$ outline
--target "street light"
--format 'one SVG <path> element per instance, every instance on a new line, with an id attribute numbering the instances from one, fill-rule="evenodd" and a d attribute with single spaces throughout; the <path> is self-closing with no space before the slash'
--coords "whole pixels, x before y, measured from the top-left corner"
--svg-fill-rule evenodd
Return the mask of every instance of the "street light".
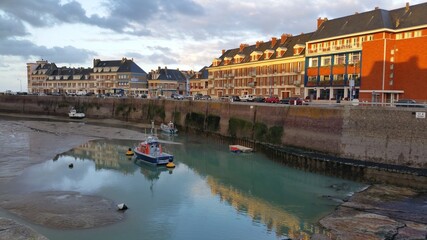
<path id="1" fill-rule="evenodd" d="M 272 83 L 273 85 L 272 81 L 271 70 L 271 66 L 268 66 L 268 75 L 270 79 L 270 97 L 272 97 Z"/>

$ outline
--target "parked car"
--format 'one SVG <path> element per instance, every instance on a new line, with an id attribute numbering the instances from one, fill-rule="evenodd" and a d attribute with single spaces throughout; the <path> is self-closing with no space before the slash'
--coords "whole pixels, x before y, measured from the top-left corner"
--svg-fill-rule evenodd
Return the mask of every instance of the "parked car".
<path id="1" fill-rule="evenodd" d="M 211 96 L 209 95 L 203 95 L 201 98 L 201 100 L 211 100 Z"/>
<path id="2" fill-rule="evenodd" d="M 240 97 L 238 96 L 230 96 L 229 101 L 232 102 L 236 102 L 241 101 Z"/>
<path id="3" fill-rule="evenodd" d="M 254 99 L 253 95 L 242 95 L 244 96 L 240 97 L 241 101 L 244 102 L 253 102 L 254 100 Z"/>
<path id="4" fill-rule="evenodd" d="M 291 98 L 289 97 L 282 99 L 278 102 L 281 104 L 289 104 Z"/>
<path id="5" fill-rule="evenodd" d="M 265 102 L 265 98 L 261 96 L 256 96 L 258 97 L 254 97 L 253 100 L 255 102 Z"/>
<path id="6" fill-rule="evenodd" d="M 181 100 L 185 99 L 184 98 L 184 96 L 180 94 L 176 93 L 172 93 L 171 96 L 172 99 Z"/>
<path id="7" fill-rule="evenodd" d="M 266 104 L 267 103 L 279 103 L 280 100 L 279 99 L 277 96 L 271 96 L 265 99 Z"/>
<path id="8" fill-rule="evenodd" d="M 401 99 L 395 102 L 395 104 L 396 107 L 418 107 L 425 108 L 426 106 L 427 105 L 423 105 L 418 103 L 414 100 L 410 99 Z"/>
<path id="9" fill-rule="evenodd" d="M 203 96 L 203 94 L 199 93 L 198 93 L 194 95 L 193 99 L 196 100 L 201 100 Z"/>
<path id="10" fill-rule="evenodd" d="M 308 104 L 303 98 L 293 97 L 295 98 L 290 98 L 289 103 L 289 105 L 306 105 Z"/>

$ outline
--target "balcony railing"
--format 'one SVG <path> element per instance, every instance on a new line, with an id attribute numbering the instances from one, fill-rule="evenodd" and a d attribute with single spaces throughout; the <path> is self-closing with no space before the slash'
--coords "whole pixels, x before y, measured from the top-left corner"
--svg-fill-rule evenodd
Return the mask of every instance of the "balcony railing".
<path id="1" fill-rule="evenodd" d="M 321 53 L 333 51 L 340 51 L 354 49 L 358 49 L 362 47 L 362 44 L 360 43 L 358 43 L 356 44 L 342 45 L 338 46 L 334 46 L 323 48 L 317 49 L 309 49 L 308 52 L 310 54 Z"/>

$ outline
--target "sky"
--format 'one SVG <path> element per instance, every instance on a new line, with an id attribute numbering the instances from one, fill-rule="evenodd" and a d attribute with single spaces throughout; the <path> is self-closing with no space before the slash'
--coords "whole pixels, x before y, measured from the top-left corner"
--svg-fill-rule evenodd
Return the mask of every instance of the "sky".
<path id="1" fill-rule="evenodd" d="M 93 67 L 93 59 L 110 60 L 118 60 L 124 57 L 131 59 L 147 72 L 159 67 L 173 69 L 198 71 L 204 66 L 209 66 L 214 58 L 219 57 L 222 49 L 238 48 L 241 43 L 253 44 L 257 41 L 269 41 L 273 37 L 279 37 L 284 33 L 296 35 L 315 31 L 318 17 L 326 17 L 332 19 L 372 10 L 376 7 L 387 10 L 404 7 L 407 1 L 413 6 L 424 1 L 396 0 L 316 0 L 294 1 L 268 0 L 109 0 L 0 0 L 0 92 L 7 90 L 18 91 L 27 91 L 26 63 L 43 59 L 54 63 L 59 67 Z"/>

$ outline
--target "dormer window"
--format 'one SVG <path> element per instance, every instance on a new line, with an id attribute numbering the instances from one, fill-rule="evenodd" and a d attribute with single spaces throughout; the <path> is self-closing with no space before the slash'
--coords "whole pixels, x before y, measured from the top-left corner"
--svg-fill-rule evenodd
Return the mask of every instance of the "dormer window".
<path id="1" fill-rule="evenodd" d="M 214 59 L 212 64 L 214 65 L 212 66 L 219 66 L 221 62 L 221 59 L 220 58 L 216 58 Z"/>
<path id="2" fill-rule="evenodd" d="M 241 63 L 242 59 L 243 60 L 245 56 L 244 54 L 236 54 L 234 57 L 234 62 L 237 63 Z"/>
<path id="3" fill-rule="evenodd" d="M 301 53 L 305 47 L 305 45 L 301 44 L 296 44 L 294 47 L 294 55 L 298 55 L 301 54 Z"/>
<path id="4" fill-rule="evenodd" d="M 264 51 L 264 55 L 265 59 L 270 59 L 273 54 L 274 54 L 274 50 L 270 49 L 268 49 Z"/>
<path id="5" fill-rule="evenodd" d="M 230 57 L 225 57 L 224 60 L 224 65 L 227 65 L 231 62 L 232 58 Z"/>
<path id="6" fill-rule="evenodd" d="M 251 61 L 256 61 L 262 56 L 262 52 L 260 51 L 255 51 L 253 52 L 252 52 L 250 56 L 251 56 Z"/>
<path id="7" fill-rule="evenodd" d="M 278 48 L 277 49 L 277 57 L 281 57 L 286 53 L 287 49 L 286 47 L 280 47 Z"/>

